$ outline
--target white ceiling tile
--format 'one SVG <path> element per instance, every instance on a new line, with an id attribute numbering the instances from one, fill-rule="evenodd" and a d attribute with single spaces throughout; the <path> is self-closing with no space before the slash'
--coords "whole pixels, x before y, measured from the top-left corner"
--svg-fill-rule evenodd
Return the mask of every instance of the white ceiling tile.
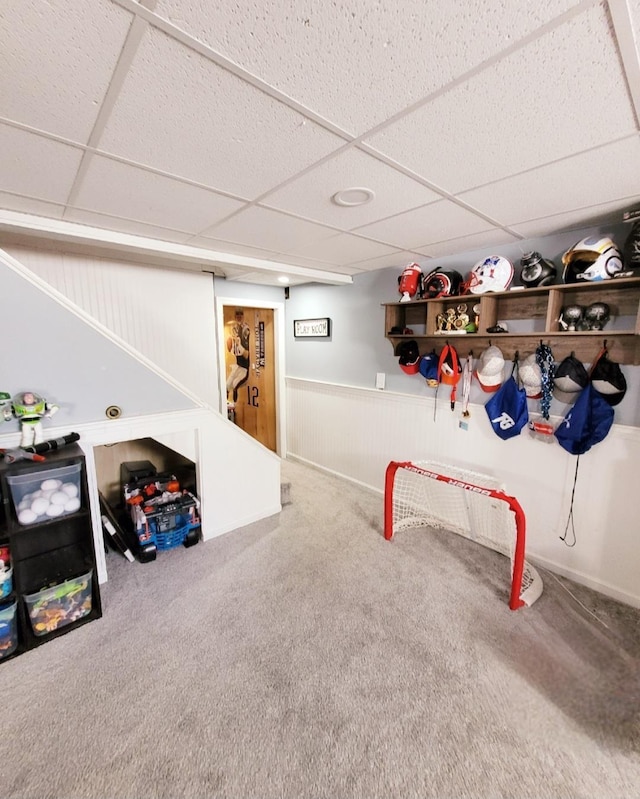
<path id="1" fill-rule="evenodd" d="M 279 252 L 288 252 L 313 241 L 332 236 L 336 233 L 334 229 L 315 224 L 311 222 L 293 217 L 268 208 L 252 206 L 214 227 L 211 231 L 211 235 L 220 240 L 239 243 Z"/>
<path id="2" fill-rule="evenodd" d="M 613 36 L 603 7 L 594 6 L 553 31 L 441 95 L 432 102 L 368 139 L 366 143 L 451 193 L 474 187 L 618 138 L 636 130 L 636 122 Z"/>
<path id="3" fill-rule="evenodd" d="M 521 222 L 610 202 L 637 194 L 639 186 L 640 166 L 640 137 L 636 136 L 501 181 L 495 184 L 460 194 L 460 199 L 482 212 L 498 220 L 504 225 L 510 226 Z"/>
<path id="4" fill-rule="evenodd" d="M 357 236 L 342 233 L 330 238 L 319 241 L 314 244 L 305 246 L 290 254 L 313 258 L 337 265 L 346 264 L 392 253 L 395 249 Z"/>
<path id="5" fill-rule="evenodd" d="M 401 268 L 420 259 L 424 259 L 424 257 L 416 253 L 405 251 L 395 251 L 395 252 L 374 258 L 353 262 L 347 266 L 355 273 L 371 271 L 393 267 L 397 267 Z"/>
<path id="6" fill-rule="evenodd" d="M 82 150 L 6 125 L 0 124 L 0 170 L 2 190 L 29 196 L 39 201 L 43 200 L 58 203 L 66 202 L 82 157 Z"/>
<path id="7" fill-rule="evenodd" d="M 639 207 L 640 201 L 640 193 L 638 195 L 576 211 L 568 212 L 556 215 L 514 224 L 510 228 L 527 238 L 531 238 L 587 226 L 607 224 L 618 224 L 622 221 L 622 215 L 624 211 Z"/>
<path id="8" fill-rule="evenodd" d="M 449 200 L 442 200 L 389 218 L 358 229 L 358 233 L 393 245 L 397 248 L 422 251 L 429 243 L 442 241 L 463 234 L 470 234 L 493 228 L 492 224 Z"/>
<path id="9" fill-rule="evenodd" d="M 513 243 L 519 240 L 517 236 L 512 235 L 498 227 L 488 231 L 468 236 L 460 237 L 436 243 L 431 244 L 424 248 L 416 248 L 424 256 L 429 256 L 435 258 L 464 252 L 487 247 L 491 247 L 509 243 Z"/>
<path id="10" fill-rule="evenodd" d="M 11 194 L 4 191 L 0 191 L 0 209 L 15 211 L 58 219 L 61 218 L 64 210 L 64 205 L 47 202 L 15 194 Z"/>
<path id="11" fill-rule="evenodd" d="M 155 226 L 195 233 L 241 208 L 243 203 L 214 192 L 103 157 L 93 156 L 90 161 L 75 201 L 75 206 L 89 210 L 121 217 L 126 217 Z"/>
<path id="12" fill-rule="evenodd" d="M 0 7 L 0 84 L 2 88 L 2 116 L 86 144 L 105 95 L 133 16 L 113 3 L 105 3 L 98 0 L 48 0 L 44 2 L 26 2 L 22 0 L 2 0 Z"/>
<path id="13" fill-rule="evenodd" d="M 508 0 L 482 0 L 481 7 L 456 3 L 427 3 L 422 0 L 405 0 L 400 4 L 352 0 L 348 3 L 320 3 L 302 4 L 297 0 L 264 0 L 232 4 L 212 3 L 207 0 L 159 0 L 154 11 L 294 99 L 350 132 L 362 133 L 472 68 L 578 3 L 578 0 L 541 0 L 511 14 Z"/>
<path id="14" fill-rule="evenodd" d="M 357 149 L 350 149 L 321 164 L 282 188 L 266 196 L 263 200 L 264 204 L 332 225 L 343 230 L 349 230 L 400 211 L 411 209 L 435 200 L 441 196 L 416 181 Z M 369 189 L 375 193 L 373 200 L 362 206 L 343 207 L 336 204 L 330 199 L 337 191 L 356 187 Z"/>
<path id="15" fill-rule="evenodd" d="M 151 29 L 143 39 L 100 141 L 100 148 L 124 157 L 241 197 L 254 198 L 342 145 L 342 140 L 155 29 Z"/>
<path id="16" fill-rule="evenodd" d="M 169 230 L 164 227 L 156 227 L 132 220 L 105 215 L 80 209 L 71 208 L 65 212 L 64 217 L 66 221 L 75 222 L 102 229 L 141 236 L 148 238 L 155 238 L 176 243 L 186 243 L 190 235 L 184 232 Z"/>

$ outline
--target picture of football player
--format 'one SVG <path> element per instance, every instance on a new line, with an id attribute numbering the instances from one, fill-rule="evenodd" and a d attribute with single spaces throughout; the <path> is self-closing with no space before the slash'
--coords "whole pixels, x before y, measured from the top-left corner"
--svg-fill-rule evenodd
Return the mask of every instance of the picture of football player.
<path id="1" fill-rule="evenodd" d="M 249 373 L 249 350 L 250 328 L 244 320 L 244 312 L 242 308 L 237 308 L 235 312 L 235 320 L 231 323 L 230 330 L 227 340 L 227 350 L 235 355 L 236 362 L 231 368 L 228 376 L 226 385 L 228 405 L 235 405 L 238 397 L 238 388 L 247 381 Z M 232 399 L 228 396 L 232 393 Z"/>

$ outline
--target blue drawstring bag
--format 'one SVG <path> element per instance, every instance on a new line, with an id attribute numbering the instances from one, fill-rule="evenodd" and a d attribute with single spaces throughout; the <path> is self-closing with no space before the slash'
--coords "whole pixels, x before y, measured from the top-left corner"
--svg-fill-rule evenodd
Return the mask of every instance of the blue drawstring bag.
<path id="1" fill-rule="evenodd" d="M 575 403 L 568 411 L 555 432 L 555 436 L 559 444 L 568 452 L 575 455 L 583 454 L 606 437 L 613 423 L 614 410 L 590 382 L 580 393 Z"/>
<path id="2" fill-rule="evenodd" d="M 520 434 L 521 430 L 529 421 L 526 393 L 524 388 L 519 389 L 515 379 L 512 374 L 484 406 L 494 432 L 505 441 Z"/>

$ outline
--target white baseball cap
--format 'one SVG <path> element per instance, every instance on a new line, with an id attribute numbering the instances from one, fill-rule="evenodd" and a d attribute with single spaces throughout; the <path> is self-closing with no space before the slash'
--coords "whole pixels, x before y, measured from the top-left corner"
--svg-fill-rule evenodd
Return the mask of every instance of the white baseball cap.
<path id="1" fill-rule="evenodd" d="M 505 361 L 501 350 L 495 346 L 491 346 L 482 352 L 478 360 L 475 374 L 481 387 L 485 392 L 490 393 L 497 391 L 502 384 L 504 379 L 504 371 Z"/>
<path id="2" fill-rule="evenodd" d="M 527 397 L 533 399 L 538 399 L 542 397 L 542 375 L 540 366 L 537 364 L 535 353 L 526 357 L 523 361 L 518 370 L 519 378 Z"/>

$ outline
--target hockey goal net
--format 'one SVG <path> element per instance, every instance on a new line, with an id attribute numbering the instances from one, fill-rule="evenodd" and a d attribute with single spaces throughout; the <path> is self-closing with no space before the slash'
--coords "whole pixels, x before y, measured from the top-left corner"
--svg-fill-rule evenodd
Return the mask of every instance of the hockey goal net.
<path id="1" fill-rule="evenodd" d="M 516 499 L 506 494 L 502 485 L 496 478 L 457 467 L 428 461 L 412 462 L 391 462 L 386 469 L 384 507 L 384 534 L 388 541 L 400 530 L 426 526 L 450 531 L 496 551 L 511 559 L 511 579 L 509 605 L 512 610 L 532 605 L 542 592 L 543 584 L 536 570 L 525 559 L 525 544 L 526 522 L 524 511 Z"/>

